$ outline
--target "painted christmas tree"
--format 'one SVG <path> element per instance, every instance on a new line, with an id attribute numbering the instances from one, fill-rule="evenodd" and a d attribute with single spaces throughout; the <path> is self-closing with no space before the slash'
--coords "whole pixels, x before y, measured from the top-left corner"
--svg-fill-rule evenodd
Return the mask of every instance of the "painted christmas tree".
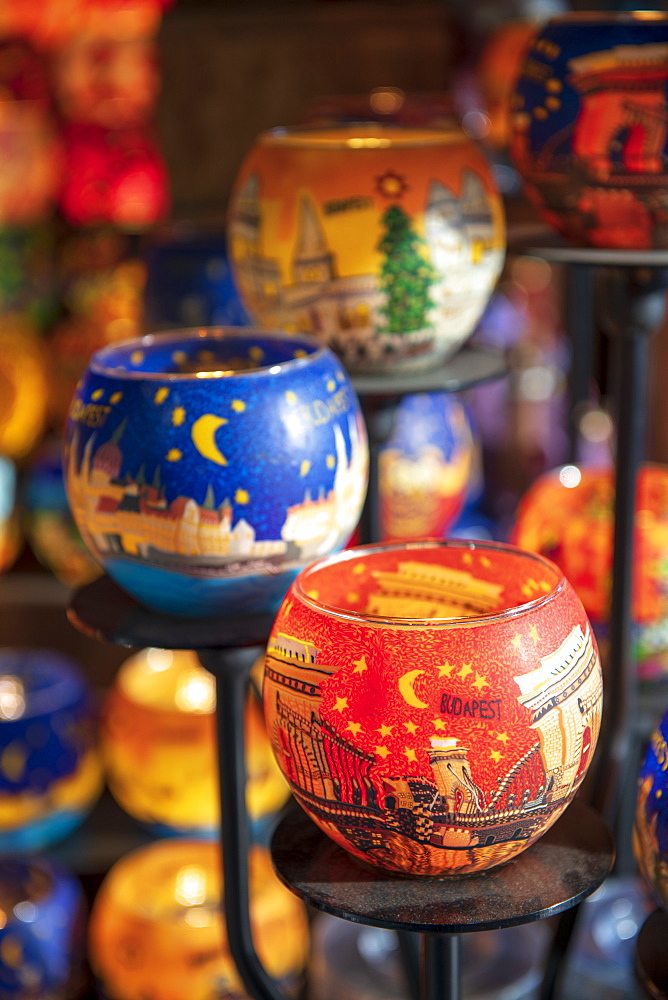
<path id="1" fill-rule="evenodd" d="M 427 313 L 435 306 L 428 292 L 439 276 L 428 259 L 427 243 L 411 228 L 411 219 L 396 203 L 388 208 L 381 220 L 385 228 L 385 234 L 377 247 L 385 257 L 381 269 L 381 283 L 387 299 L 380 310 L 387 320 L 384 332 L 402 334 L 422 329 L 428 326 Z"/>

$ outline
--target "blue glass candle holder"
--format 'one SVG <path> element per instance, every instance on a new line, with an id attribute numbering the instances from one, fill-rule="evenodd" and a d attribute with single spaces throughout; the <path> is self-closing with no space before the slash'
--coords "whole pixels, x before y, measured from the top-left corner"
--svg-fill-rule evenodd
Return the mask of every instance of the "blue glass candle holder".
<path id="1" fill-rule="evenodd" d="M 633 840 L 634 851 L 641 873 L 650 886 L 658 902 L 664 909 L 668 910 L 668 711 L 652 733 L 639 776 L 637 801 Z"/>
<path id="2" fill-rule="evenodd" d="M 0 649 L 0 854 L 6 855 L 23 852 L 35 852 L 68 835 L 85 817 L 100 793 L 102 785 L 102 770 L 96 743 L 95 708 L 92 691 L 74 663 L 64 656 L 48 650 L 22 650 Z"/>
<path id="3" fill-rule="evenodd" d="M 83 980 L 84 914 L 83 894 L 79 883 L 75 877 L 42 858 L 28 860 L 0 859 L 0 995 L 5 1000 L 62 1000 L 79 994 Z"/>
<path id="4" fill-rule="evenodd" d="M 356 527 L 366 491 L 368 459 L 366 433 L 359 404 L 345 371 L 332 353 L 309 337 L 231 328 L 196 330 L 150 336 L 97 351 L 74 396 L 67 425 L 66 484 L 73 516 L 91 553 L 117 583 L 145 605 L 162 612 L 200 617 L 275 610 L 301 565 L 343 547 Z"/>

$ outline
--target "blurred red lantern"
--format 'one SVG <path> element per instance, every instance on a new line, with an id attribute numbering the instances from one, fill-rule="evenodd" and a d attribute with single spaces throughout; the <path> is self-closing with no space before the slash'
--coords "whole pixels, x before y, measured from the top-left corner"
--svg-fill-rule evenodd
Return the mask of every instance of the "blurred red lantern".
<path id="1" fill-rule="evenodd" d="M 29 38 L 41 48 L 50 48 L 58 45 L 69 35 L 75 31 L 80 22 L 84 0 L 3 0 L 0 10 L 0 32 L 5 35 L 14 34 Z"/>
<path id="2" fill-rule="evenodd" d="M 46 108 L 51 104 L 49 79 L 44 58 L 27 39 L 18 37 L 5 37 L 0 40 L 0 100 L 32 101 Z"/>
<path id="3" fill-rule="evenodd" d="M 65 131 L 66 174 L 60 197 L 60 207 L 67 221 L 78 226 L 109 224 L 134 232 L 144 230 L 165 217 L 169 204 L 167 170 L 156 144 L 141 130 L 127 130 L 111 131 L 94 126 L 70 125 Z"/>
<path id="4" fill-rule="evenodd" d="M 82 17 L 80 26 L 82 30 L 117 38 L 146 37 L 155 33 L 158 29 L 164 4 L 163 0 L 78 0 L 82 5 Z"/>

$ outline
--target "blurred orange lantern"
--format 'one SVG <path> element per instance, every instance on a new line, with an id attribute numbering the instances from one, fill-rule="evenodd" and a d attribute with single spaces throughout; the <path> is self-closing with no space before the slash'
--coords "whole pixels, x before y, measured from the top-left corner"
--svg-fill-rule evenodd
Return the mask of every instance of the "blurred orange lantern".
<path id="1" fill-rule="evenodd" d="M 510 539 L 520 547 L 545 555 L 558 564 L 574 587 L 594 623 L 605 622 L 609 614 L 613 550 L 614 472 L 610 469 L 581 468 L 571 465 L 543 474 L 529 489 L 520 503 Z M 668 611 L 668 467 L 644 465 L 639 473 L 636 500 L 633 617 L 636 622 L 645 624 L 665 619 Z"/>
<path id="2" fill-rule="evenodd" d="M 89 954 L 91 966 L 109 1000 L 193 1000 L 208 1000 L 220 996 L 232 1000 L 246 996 L 228 950 L 222 915 L 219 911 L 221 892 L 219 845 L 206 841 L 166 839 L 135 851 L 116 863 L 104 881 L 94 901 L 89 926 Z M 253 935 L 261 962 L 270 974 L 292 993 L 301 978 L 309 946 L 308 925 L 304 905 L 283 886 L 274 875 L 268 851 L 255 846 L 249 856 L 251 915 Z"/>
<path id="3" fill-rule="evenodd" d="M 5 34 L 15 34 L 27 37 L 42 48 L 48 48 L 59 45 L 70 33 L 76 30 L 79 24 L 84 0 L 3 0 L 0 12 L 0 30 Z"/>
<path id="4" fill-rule="evenodd" d="M 45 427 L 47 410 L 47 395 L 48 391 L 46 357 L 43 342 L 28 323 L 19 317 L 7 315 L 0 317 L 0 453 L 15 459 L 20 459 L 26 456 L 37 442 Z"/>
<path id="5" fill-rule="evenodd" d="M 78 226 L 110 224 L 131 232 L 142 231 L 162 219 L 167 213 L 169 199 L 166 167 L 157 146 L 143 129 L 108 130 L 92 125 L 70 125 L 64 131 L 67 174 L 60 194 L 60 206 L 64 216 L 71 223 Z"/>
<path id="6" fill-rule="evenodd" d="M 193 652 L 147 649 L 133 656 L 123 664 L 107 696 L 103 712 L 101 739 L 109 786 L 114 796 L 129 814 L 160 831 L 210 835 L 216 832 L 219 822 L 219 800 L 216 755 L 215 708 L 215 684 L 212 676 L 202 668 Z M 290 792 L 276 764 L 266 735 L 260 702 L 253 692 L 247 701 L 246 718 L 247 805 L 252 819 L 259 820 L 277 811 L 285 802 Z"/>

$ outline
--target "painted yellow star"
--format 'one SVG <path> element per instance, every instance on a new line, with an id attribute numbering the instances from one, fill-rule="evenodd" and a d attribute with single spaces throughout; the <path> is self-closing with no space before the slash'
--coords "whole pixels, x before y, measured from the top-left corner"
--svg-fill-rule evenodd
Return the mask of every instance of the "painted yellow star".
<path id="1" fill-rule="evenodd" d="M 253 361 L 257 362 L 262 361 L 265 355 L 264 351 L 259 345 L 255 345 L 249 348 L 249 356 Z"/>
<path id="2" fill-rule="evenodd" d="M 215 355 L 212 351 L 203 349 L 197 352 L 196 356 L 197 360 L 207 365 L 211 364 L 215 359 Z"/>
<path id="3" fill-rule="evenodd" d="M 540 637 L 536 626 L 533 624 L 529 626 L 529 631 L 535 643 L 537 643 Z"/>
<path id="4" fill-rule="evenodd" d="M 353 735 L 357 735 L 362 728 L 362 724 L 350 721 L 346 726 L 346 730 L 349 730 Z"/>
<path id="5" fill-rule="evenodd" d="M 508 742 L 509 738 L 508 734 L 504 731 L 505 732 L 499 732 L 495 733 L 496 739 L 503 743 L 504 745 Z"/>
<path id="6" fill-rule="evenodd" d="M 171 415 L 172 425 L 176 427 L 180 426 L 184 423 L 186 416 L 186 410 L 181 406 L 179 406 L 174 408 Z"/>
<path id="7" fill-rule="evenodd" d="M 132 365 L 136 366 L 142 363 L 144 359 L 144 352 L 137 350 L 131 353 L 130 357 L 130 361 Z"/>
<path id="8" fill-rule="evenodd" d="M 156 405 L 161 405 L 168 396 L 170 392 L 169 388 L 164 386 L 159 388 L 156 392 L 154 396 L 154 401 Z"/>
<path id="9" fill-rule="evenodd" d="M 348 699 L 344 697 L 337 697 L 335 702 L 334 709 L 341 712 L 348 707 Z"/>
<path id="10" fill-rule="evenodd" d="M 409 762 L 410 761 L 415 762 L 417 759 L 415 750 L 407 746 L 403 752 Z"/>
<path id="11" fill-rule="evenodd" d="M 297 398 L 296 394 L 292 391 L 287 391 L 285 394 L 286 401 L 291 404 L 297 403 Z"/>
<path id="12" fill-rule="evenodd" d="M 433 724 L 436 729 L 441 730 L 446 730 L 446 724 L 444 720 L 439 718 L 433 720 Z"/>
<path id="13" fill-rule="evenodd" d="M 123 397 L 123 393 L 119 391 L 112 394 L 110 397 L 109 401 L 111 404 L 115 404 L 121 401 Z"/>
<path id="14" fill-rule="evenodd" d="M 472 686 L 477 688 L 481 692 L 485 686 L 490 686 L 486 678 L 477 671 L 475 673 L 475 679 L 472 683 Z"/>
<path id="15" fill-rule="evenodd" d="M 519 651 L 522 645 L 522 637 L 520 634 L 516 634 L 511 641 L 511 644 L 516 651 Z"/>
<path id="16" fill-rule="evenodd" d="M 311 462 L 305 458 L 301 463 L 300 468 L 300 476 L 304 477 L 307 475 L 311 467 Z"/>
<path id="17" fill-rule="evenodd" d="M 485 556 L 481 556 L 480 563 L 481 561 L 481 565 L 487 568 L 491 566 L 491 561 Z"/>
<path id="18" fill-rule="evenodd" d="M 390 751 L 384 746 L 377 746 L 373 749 L 375 749 L 375 753 L 379 756 L 384 759 L 389 755 Z"/>
<path id="19" fill-rule="evenodd" d="M 294 351 L 294 358 L 300 358 L 307 357 L 307 352 L 303 349 L 299 348 Z"/>
<path id="20" fill-rule="evenodd" d="M 494 760 L 497 764 L 502 758 L 502 753 L 498 751 L 492 750 L 490 753 L 490 759 Z"/>
<path id="21" fill-rule="evenodd" d="M 246 407 L 246 403 L 241 400 L 236 399 L 231 401 L 231 409 L 235 412 L 240 413 L 245 411 Z"/>
<path id="22" fill-rule="evenodd" d="M 333 379 L 329 379 L 326 384 L 327 391 L 332 392 L 334 392 L 336 388 L 336 383 Z"/>
<path id="23" fill-rule="evenodd" d="M 417 724 L 411 721 L 409 721 L 403 723 L 403 724 L 407 731 L 413 734 L 417 731 Z"/>
<path id="24" fill-rule="evenodd" d="M 466 663 L 462 665 L 462 668 L 458 672 L 458 676 L 464 680 L 469 674 L 473 673 L 473 669 L 471 663 Z"/>
<path id="25" fill-rule="evenodd" d="M 390 726 L 383 724 L 376 730 L 382 737 L 385 736 L 391 735 L 393 728 L 392 724 Z"/>
<path id="26" fill-rule="evenodd" d="M 317 589 L 313 588 L 307 591 L 307 596 L 311 597 L 314 601 L 319 599 L 319 592 Z"/>
<path id="27" fill-rule="evenodd" d="M 236 490 L 234 497 L 236 503 L 241 505 L 249 503 L 250 499 L 249 493 L 244 489 L 240 488 Z"/>
<path id="28" fill-rule="evenodd" d="M 179 366 L 183 366 L 188 360 L 186 352 L 179 350 L 172 352 L 172 360 L 175 364 Z"/>
<path id="29" fill-rule="evenodd" d="M 334 469 L 336 462 L 335 455 L 328 454 L 326 458 L 326 465 L 328 469 Z"/>
<path id="30" fill-rule="evenodd" d="M 354 575 L 360 575 L 364 572 L 366 568 L 364 563 L 360 562 L 354 566 L 352 571 Z"/>
<path id="31" fill-rule="evenodd" d="M 172 462 L 177 462 L 183 457 L 183 453 L 177 448 L 171 448 L 165 456 L 167 461 Z"/>
<path id="32" fill-rule="evenodd" d="M 354 668 L 353 673 L 362 673 L 368 669 L 364 653 L 361 658 L 357 661 L 353 661 L 355 665 L 355 670 Z"/>
<path id="33" fill-rule="evenodd" d="M 100 388 L 91 393 L 91 398 L 93 401 L 97 401 L 101 399 L 104 393 L 104 389 Z"/>
<path id="34" fill-rule="evenodd" d="M 347 602 L 352 605 L 356 604 L 360 599 L 359 593 L 355 592 L 349 592 L 346 598 Z"/>
<path id="35" fill-rule="evenodd" d="M 455 664 L 446 663 L 437 666 L 439 677 L 444 677 L 442 676 L 450 677 L 452 673 L 455 668 Z"/>
<path id="36" fill-rule="evenodd" d="M 469 552 L 465 552 L 462 557 L 462 562 L 466 565 L 471 566 L 473 563 L 473 555 Z"/>
<path id="37" fill-rule="evenodd" d="M 540 586 L 541 590 L 545 593 L 549 592 L 550 588 L 550 585 L 545 580 L 541 581 Z"/>

